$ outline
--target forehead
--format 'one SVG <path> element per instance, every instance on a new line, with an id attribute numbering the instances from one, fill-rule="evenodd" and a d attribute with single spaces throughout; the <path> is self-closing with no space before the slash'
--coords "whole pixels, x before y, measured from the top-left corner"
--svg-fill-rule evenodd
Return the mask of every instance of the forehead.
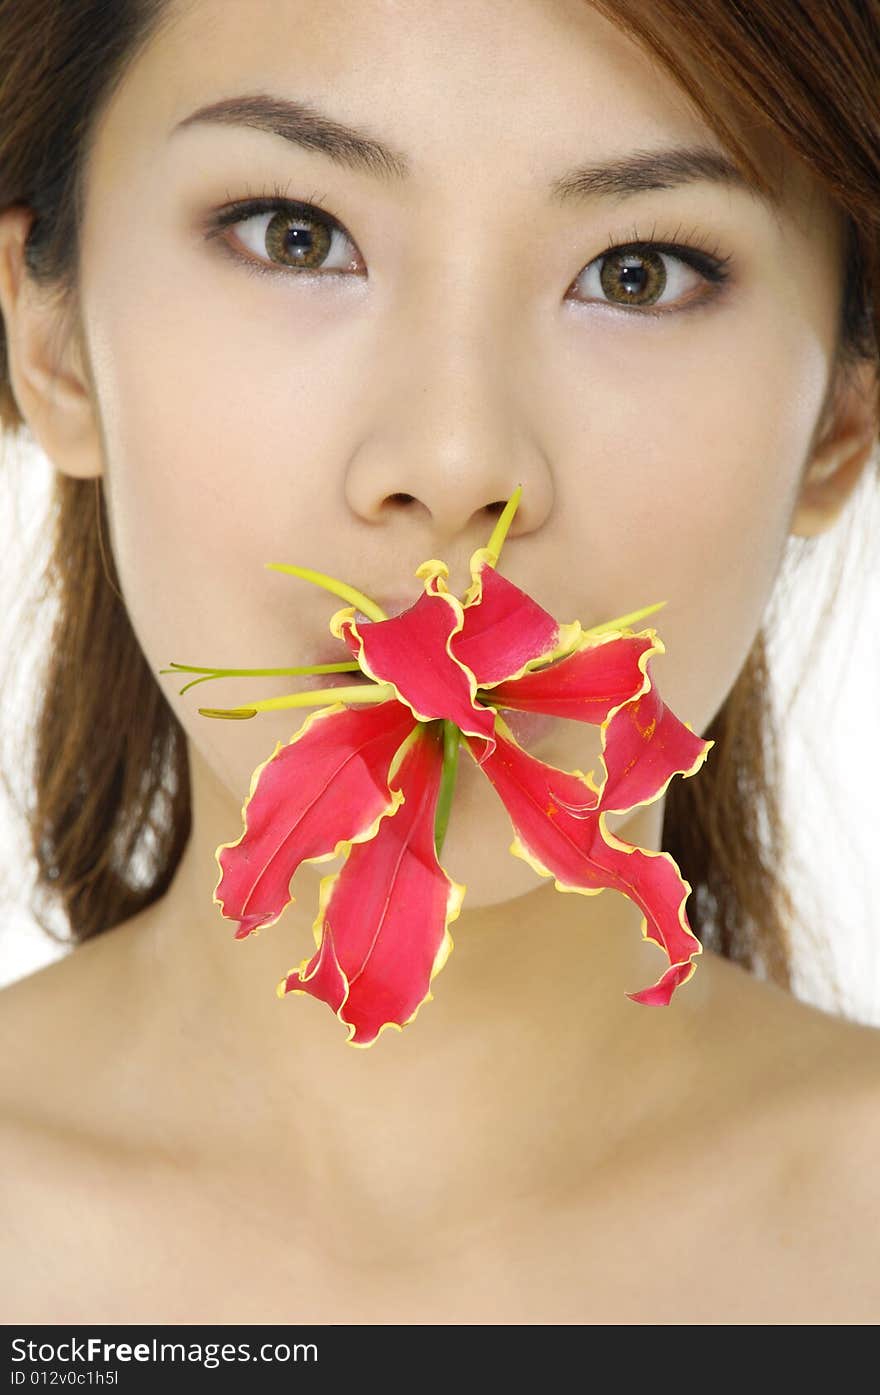
<path id="1" fill-rule="evenodd" d="M 451 176 L 470 187 L 545 195 L 563 172 L 588 161 L 666 147 L 702 147 L 724 153 L 724 146 L 681 87 L 653 56 L 583 0 L 378 0 L 247 0 L 170 0 L 156 33 L 134 60 L 92 128 L 88 160 L 90 185 L 109 171 L 114 179 L 136 155 L 140 170 L 174 152 L 173 130 L 197 109 L 237 95 L 263 93 L 313 106 L 399 150 L 409 170 L 401 190 L 414 196 Z M 746 145 L 775 189 L 780 208 L 794 213 L 813 192 L 810 178 L 783 152 L 773 131 L 752 125 Z M 709 94 L 728 116 L 737 116 L 726 94 L 708 83 Z M 225 138 L 257 151 L 252 134 L 243 125 Z M 260 135 L 261 153 L 273 143 Z"/>
<path id="2" fill-rule="evenodd" d="M 411 155 L 416 181 L 450 153 L 478 162 L 490 150 L 495 162 L 508 151 L 523 175 L 549 176 L 545 156 L 558 165 L 594 149 L 612 150 L 624 140 L 653 141 L 662 136 L 709 136 L 705 126 L 688 108 L 682 92 L 631 40 L 581 0 L 347 0 L 247 0 L 171 0 L 161 29 L 135 60 L 104 114 L 108 125 L 143 144 L 161 141 L 192 108 L 240 91 L 268 91 L 314 103 L 353 123 L 370 124 L 378 134 L 393 133 Z M 510 129 L 529 138 L 511 150 Z M 541 169 L 528 170 L 532 156 Z"/>

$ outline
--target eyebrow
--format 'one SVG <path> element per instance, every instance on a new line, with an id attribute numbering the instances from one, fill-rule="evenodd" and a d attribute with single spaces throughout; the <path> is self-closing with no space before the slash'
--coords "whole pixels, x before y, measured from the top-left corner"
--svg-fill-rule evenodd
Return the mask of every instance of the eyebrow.
<path id="1" fill-rule="evenodd" d="M 278 136 L 295 145 L 325 155 L 342 167 L 390 182 L 401 182 L 412 176 L 412 167 L 407 155 L 364 130 L 341 123 L 311 104 L 260 93 L 221 99 L 198 108 L 172 128 L 171 136 L 196 124 L 220 124 L 255 128 Z M 572 168 L 548 185 L 549 201 L 564 206 L 583 203 L 597 196 L 623 200 L 646 191 L 668 189 L 696 182 L 709 182 L 744 191 L 775 208 L 779 195 L 758 185 L 723 152 L 709 146 L 681 147 L 639 151 L 626 156 Z"/>

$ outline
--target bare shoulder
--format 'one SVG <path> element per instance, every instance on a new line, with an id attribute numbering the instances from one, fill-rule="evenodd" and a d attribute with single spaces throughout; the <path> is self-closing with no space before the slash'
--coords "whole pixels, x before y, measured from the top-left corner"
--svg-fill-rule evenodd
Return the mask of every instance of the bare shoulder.
<path id="1" fill-rule="evenodd" d="M 829 1015 L 731 966 L 712 1012 L 696 1022 L 692 1056 L 708 1065 L 692 1073 L 676 1120 L 660 1119 L 657 1136 L 646 1134 L 629 1178 L 618 1159 L 580 1227 L 566 1213 L 564 1234 L 537 1227 L 531 1272 L 545 1274 L 547 1322 L 607 1314 L 607 1320 L 666 1321 L 684 1321 L 874 1323 L 880 1314 L 880 1030 Z M 109 1320 L 130 1321 L 133 1311 L 164 1322 L 170 1309 L 192 1311 L 192 1291 L 204 1292 L 206 1321 L 227 1310 L 228 1294 L 211 1291 L 212 1274 L 223 1274 L 214 1237 L 236 1238 L 236 1273 L 250 1282 L 233 1286 L 240 1319 L 243 1289 L 265 1315 L 284 1283 L 301 1285 L 306 1308 L 314 1276 L 268 1265 L 264 1231 L 250 1233 L 251 1215 L 213 1206 L 188 1177 L 126 1148 L 125 1118 L 140 1111 L 133 1097 L 140 1068 L 119 1050 L 137 1031 L 138 994 L 125 990 L 132 964 L 122 926 L 0 992 L 0 1234 L 0 1308 L 9 1320 L 78 1322 L 99 1313 Z M 572 1259 L 563 1285 L 553 1287 L 559 1253 Z M 433 1303 L 434 1313 L 455 1303 L 453 1283 Z M 636 1235 L 640 1246 L 632 1264 L 621 1263 Z M 180 1294 L 168 1296 L 171 1273 L 179 1274 Z M 515 1262 L 522 1268 L 524 1236 L 519 1235 Z M 138 1253 L 137 1275 L 129 1272 L 131 1253 Z"/>
<path id="2" fill-rule="evenodd" d="M 824 1013 L 793 1000 L 787 1017 L 794 1068 L 790 1085 L 758 1126 L 777 1149 L 771 1184 L 761 1194 L 757 1214 L 758 1232 L 768 1239 L 768 1254 L 780 1257 L 780 1272 L 791 1276 L 792 1320 L 847 1324 L 880 1322 L 880 1168 L 880 1029 Z"/>
<path id="3" fill-rule="evenodd" d="M 861 1138 L 869 1149 L 880 1140 L 880 1028 L 823 1010 L 766 982 L 751 982 L 752 1010 L 744 1017 L 742 1051 L 748 1055 L 753 1091 L 771 1105 L 766 1117 L 785 1122 L 795 1158 L 813 1159 L 821 1169 L 851 1169 L 862 1147 Z M 880 1188 L 880 1172 L 867 1180 Z M 768 1081 L 768 1090 L 761 1091 L 761 1079 Z"/>
<path id="4" fill-rule="evenodd" d="M 20 1151 L 29 1137 L 48 1158 L 62 1140 L 72 1145 L 112 1139 L 118 1112 L 112 1105 L 125 1085 L 124 1058 L 140 1029 L 139 996 L 130 950 L 136 938 L 134 920 L 79 944 L 51 963 L 0 990 L 0 1149 Z"/>
<path id="5" fill-rule="evenodd" d="M 53 962 L 0 990 L 0 1149 L 5 1164 L 20 1164 L 13 1173 L 21 1187 L 38 1187 L 49 1175 L 58 1176 L 52 1161 L 63 1147 L 73 1149 L 93 1134 L 93 1108 L 109 1058 L 117 1055 L 122 1012 L 120 944 L 115 930 L 74 948 Z"/>
<path id="6" fill-rule="evenodd" d="M 807 1086 L 795 1102 L 803 1108 L 807 1122 L 804 1133 L 804 1207 L 815 1218 L 831 1252 L 845 1256 L 851 1280 L 873 1286 L 874 1317 L 880 1321 L 880 1170 L 876 1164 L 880 1154 L 880 1029 L 850 1022 L 832 1020 L 828 1033 L 828 1051 L 814 1091 Z"/>
<path id="7" fill-rule="evenodd" d="M 4 1236 L 0 1266 L 0 1309 L 11 1319 L 27 1321 L 80 1321 L 77 1295 L 85 1286 L 83 1258 L 85 1244 L 91 1257 L 89 1272 L 98 1265 L 98 1256 L 119 1252 L 118 1222 L 127 1162 L 115 1122 L 118 1105 L 118 1077 L 111 1088 L 113 1061 L 124 1038 L 125 997 L 119 992 L 122 967 L 117 929 L 74 948 L 59 959 L 0 990 L 0 1166 L 5 1184 L 0 1191 L 0 1231 Z"/>
<path id="8" fill-rule="evenodd" d="M 679 1295 L 686 1290 L 690 1322 L 857 1323 L 880 1321 L 880 1173 L 874 1164 L 880 1142 L 880 1030 L 822 1010 L 726 961 L 714 974 L 717 989 L 697 1023 L 692 1047 L 698 1062 L 663 1130 L 657 1156 L 640 1170 L 639 1198 L 655 1197 L 641 1230 L 652 1235 L 652 1251 L 680 1257 Z M 676 1320 L 671 1300 L 652 1291 L 640 1295 L 642 1311 L 655 1313 L 655 1320 Z M 611 1213 L 620 1210 L 620 1235 L 633 1227 L 633 1207 L 619 1207 L 613 1192 L 603 1199 Z M 685 1223 L 680 1203 L 686 1193 L 688 1216 Z M 658 1213 L 657 1198 L 663 1198 L 665 1218 Z"/>
<path id="9" fill-rule="evenodd" d="M 0 990 L 0 1118 L 39 1117 L 75 1095 L 76 1079 L 83 1087 L 83 1076 L 93 1069 L 108 1041 L 108 1024 L 114 1024 L 121 968 L 119 931 L 111 931 L 69 950 L 60 958 Z"/>

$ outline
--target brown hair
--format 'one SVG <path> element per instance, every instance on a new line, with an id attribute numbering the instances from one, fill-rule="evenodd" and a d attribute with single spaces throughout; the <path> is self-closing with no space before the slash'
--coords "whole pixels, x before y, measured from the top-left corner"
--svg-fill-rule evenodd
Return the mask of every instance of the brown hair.
<path id="1" fill-rule="evenodd" d="M 27 826 L 36 871 L 31 910 L 50 936 L 46 904 L 62 910 L 75 943 L 110 929 L 160 897 L 169 886 L 191 831 L 187 739 L 135 637 L 119 588 L 101 479 L 83 480 L 53 473 L 50 551 L 28 618 L 46 598 L 56 606 L 38 700 L 28 726 L 15 720 L 16 769 L 24 737 L 34 754 L 28 796 L 16 801 Z M 878 256 L 880 252 L 880 10 L 874 0 L 742 0 L 706 0 L 695 10 L 691 0 L 591 0 L 594 8 L 640 45 L 676 80 L 752 182 L 771 187 L 754 131 L 768 135 L 813 173 L 846 221 L 836 380 L 860 360 L 878 362 Z M 38 284 L 55 289 L 75 323 L 83 158 L 98 111 L 170 13 L 164 0 L 83 0 L 73 7 L 60 0 L 0 0 L 0 209 L 20 203 L 37 213 L 25 247 L 28 271 Z M 795 906 L 780 871 L 788 851 L 781 810 L 778 722 L 771 700 L 768 639 L 781 592 L 779 585 L 736 684 L 702 734 L 716 743 L 696 778 L 672 780 L 667 790 L 662 841 L 693 889 L 686 906 L 691 925 L 707 947 L 791 989 Z M 5 339 L 0 327 L 0 422 L 8 434 L 25 426 L 9 384 Z M 814 632 L 807 665 L 836 595 L 849 536 L 843 533 L 834 588 Z M 816 540 L 793 538 L 787 543 L 797 565 Z"/>

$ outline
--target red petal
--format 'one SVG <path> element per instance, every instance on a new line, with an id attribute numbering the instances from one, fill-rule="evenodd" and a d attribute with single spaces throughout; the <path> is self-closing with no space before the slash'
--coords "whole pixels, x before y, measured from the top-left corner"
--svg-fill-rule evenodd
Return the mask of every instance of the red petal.
<path id="1" fill-rule="evenodd" d="M 445 589 L 433 589 L 444 563 L 424 563 L 418 573 L 427 577 L 423 594 L 408 610 L 385 621 L 355 623 L 353 606 L 337 613 L 331 618 L 331 631 L 347 641 L 364 673 L 378 681 L 392 683 L 402 702 L 407 703 L 420 721 L 445 718 L 455 723 L 462 731 L 485 741 L 488 752 L 494 749 L 494 713 L 475 701 L 476 683 L 470 671 L 462 667 L 449 650 L 450 637 L 462 624 L 462 604 Z"/>
<path id="2" fill-rule="evenodd" d="M 221 845 L 214 853 L 222 874 L 213 898 L 225 917 L 241 922 L 235 938 L 244 938 L 261 927 L 275 923 L 290 900 L 289 883 L 297 867 L 304 861 L 329 860 L 341 842 L 372 838 L 379 820 L 396 809 L 401 797 L 390 790 L 387 776 L 393 757 L 415 725 L 411 710 L 393 699 L 370 707 L 350 709 L 339 703 L 312 713 L 288 744 L 278 743 L 272 756 L 253 772 L 249 794 L 241 811 L 246 827 L 237 842 Z"/>
<path id="3" fill-rule="evenodd" d="M 608 774 L 599 792 L 600 807 L 607 811 L 621 811 L 652 802 L 663 793 L 674 774 L 692 775 L 701 767 L 714 742 L 700 738 L 667 707 L 653 683 L 652 665 L 649 659 L 646 668 L 649 689 L 636 699 L 621 706 L 602 730 L 603 751 L 602 760 Z M 592 801 L 570 804 L 561 796 L 560 801 L 569 812 L 577 816 L 594 808 Z"/>
<path id="4" fill-rule="evenodd" d="M 504 577 L 486 560 L 491 554 L 485 549 L 479 549 L 472 555 L 470 563 L 472 581 L 464 600 L 464 624 L 461 632 L 452 637 L 450 646 L 455 657 L 474 673 L 478 687 L 490 686 L 524 672 L 529 665 L 550 660 L 567 651 L 581 632 L 579 624 L 562 626 L 527 594 Z"/>
<path id="5" fill-rule="evenodd" d="M 313 926 L 318 952 L 283 979 L 277 993 L 307 993 L 326 1002 L 350 1030 L 348 1042 L 357 1046 L 370 1046 L 386 1026 L 401 1029 L 413 1020 L 423 1002 L 430 1001 L 429 983 L 444 965 L 454 944 L 447 927 L 459 914 L 465 888 L 451 880 L 439 865 L 434 848 L 434 823 L 442 765 L 442 747 L 435 732 L 421 726 L 413 733 L 393 783 L 403 791 L 404 801 L 392 818 L 384 819 L 372 840 L 353 845 L 342 871 L 322 880 L 320 910 Z"/>
<path id="6" fill-rule="evenodd" d="M 529 863 L 539 875 L 554 877 L 557 890 L 570 890 L 590 894 L 605 887 L 621 891 L 637 904 L 643 913 L 642 935 L 666 951 L 671 966 L 653 987 L 628 996 L 641 1003 L 668 1004 L 675 987 L 693 974 L 695 957 L 703 948 L 687 922 L 684 905 L 691 888 L 668 853 L 640 849 L 605 831 L 598 794 L 586 792 L 579 776 L 548 765 L 527 753 L 514 741 L 502 719 L 498 721 L 496 750 L 481 766 L 503 801 L 516 833 L 510 851 Z M 574 818 L 558 800 L 557 789 L 569 803 L 585 808 L 592 801 L 592 811 Z"/>
<path id="7" fill-rule="evenodd" d="M 637 992 L 624 994 L 631 1000 L 643 1005 L 668 1006 L 675 989 L 690 978 L 696 970 L 696 952 L 693 960 L 671 964 L 655 984 Z M 654 938 L 646 933 L 646 928 L 643 924 L 643 939 Z M 682 917 L 687 924 L 687 916 L 682 908 Z M 688 892 L 692 889 L 689 884 L 684 883 Z"/>
<path id="8" fill-rule="evenodd" d="M 547 667 L 497 685 L 492 691 L 492 700 L 511 709 L 542 712 L 573 720 L 601 724 L 615 707 L 634 698 L 646 685 L 645 666 L 649 657 L 666 651 L 654 630 L 640 635 L 582 636 L 575 650 Z"/>

